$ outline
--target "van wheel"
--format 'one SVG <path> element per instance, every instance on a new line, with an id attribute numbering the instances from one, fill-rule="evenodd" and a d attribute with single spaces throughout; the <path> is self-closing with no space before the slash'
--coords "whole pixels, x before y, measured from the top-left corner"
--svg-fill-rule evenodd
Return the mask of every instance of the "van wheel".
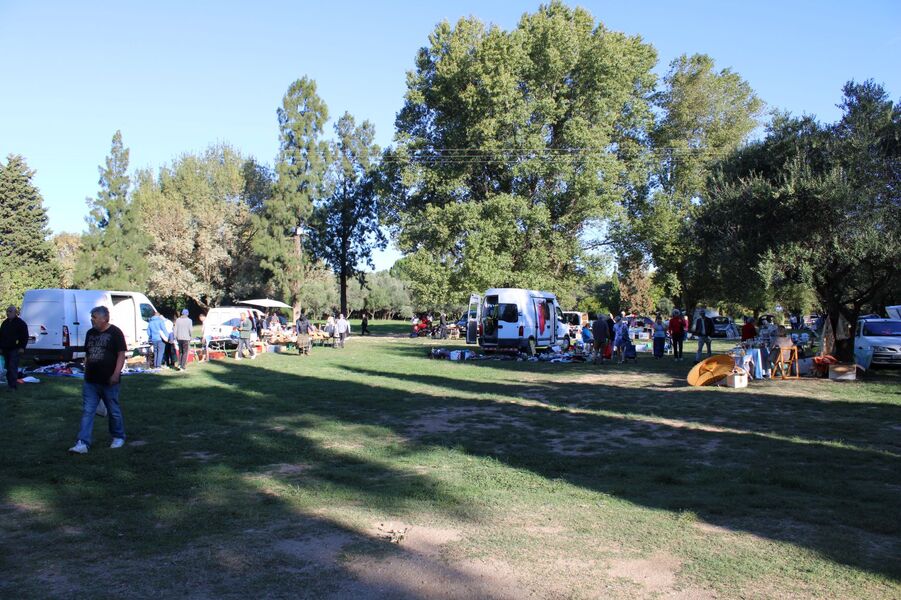
<path id="1" fill-rule="evenodd" d="M 565 336 L 562 341 L 560 345 L 562 352 L 566 352 L 569 350 L 571 342 L 569 336 Z"/>
<path id="2" fill-rule="evenodd" d="M 529 338 L 527 348 L 527 353 L 530 357 L 536 355 L 537 351 L 536 342 L 534 338 Z"/>

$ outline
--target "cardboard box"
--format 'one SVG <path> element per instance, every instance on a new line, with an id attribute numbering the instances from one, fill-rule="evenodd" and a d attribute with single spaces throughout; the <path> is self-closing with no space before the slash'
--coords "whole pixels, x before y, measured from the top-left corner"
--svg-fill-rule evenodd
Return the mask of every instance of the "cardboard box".
<path id="1" fill-rule="evenodd" d="M 744 369 L 739 369 L 734 371 L 726 377 L 726 383 L 727 387 L 736 388 L 746 388 L 748 385 L 748 374 Z"/>
<path id="2" fill-rule="evenodd" d="M 856 379 L 857 364 L 833 364 L 829 366 L 829 379 L 839 381 L 855 381 Z"/>

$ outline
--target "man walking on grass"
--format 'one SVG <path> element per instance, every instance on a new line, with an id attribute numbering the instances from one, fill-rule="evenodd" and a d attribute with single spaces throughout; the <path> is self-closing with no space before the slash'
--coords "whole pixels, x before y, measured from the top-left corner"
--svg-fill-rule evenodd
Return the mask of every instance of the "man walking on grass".
<path id="1" fill-rule="evenodd" d="M 239 343 L 237 352 L 235 357 L 237 361 L 243 359 L 243 352 L 246 348 L 251 359 L 255 359 L 256 355 L 251 342 L 251 337 L 253 330 L 253 322 L 248 318 L 246 313 L 241 313 L 240 317 L 239 332 Z"/>
<path id="2" fill-rule="evenodd" d="M 714 329 L 713 321 L 707 314 L 705 306 L 701 306 L 699 315 L 694 324 L 694 332 L 698 340 L 698 348 L 696 354 L 696 362 L 700 362 L 704 345 L 706 344 L 707 352 L 708 357 L 712 355 L 711 346 L 711 339 Z"/>
<path id="3" fill-rule="evenodd" d="M 9 306 L 6 311 L 6 318 L 0 326 L 0 350 L 4 359 L 8 389 L 12 391 L 17 391 L 18 373 L 19 360 L 28 342 L 28 329 L 26 323 L 19 317 L 15 306 Z"/>
<path id="4" fill-rule="evenodd" d="M 193 321 L 188 317 L 189 313 L 188 309 L 183 309 L 181 315 L 176 321 L 174 327 L 174 334 L 176 342 L 178 346 L 179 367 L 182 371 L 186 368 L 192 335 Z"/>
<path id="5" fill-rule="evenodd" d="M 108 415 L 109 432 L 112 438 L 111 449 L 121 448 L 125 442 L 124 420 L 119 403 L 120 377 L 125 361 L 127 346 L 124 334 L 119 328 L 109 323 L 109 311 L 104 305 L 93 308 L 90 314 L 92 327 L 87 333 L 85 339 L 84 381 L 82 394 L 83 398 L 83 411 L 80 429 L 76 443 L 68 452 L 75 454 L 87 454 L 91 444 L 95 413 L 101 400 L 106 407 Z"/>
<path id="6" fill-rule="evenodd" d="M 599 314 L 592 325 L 592 330 L 594 357 L 593 364 L 604 363 L 604 355 L 608 342 L 608 336 L 609 332 L 607 323 L 601 314 Z"/>

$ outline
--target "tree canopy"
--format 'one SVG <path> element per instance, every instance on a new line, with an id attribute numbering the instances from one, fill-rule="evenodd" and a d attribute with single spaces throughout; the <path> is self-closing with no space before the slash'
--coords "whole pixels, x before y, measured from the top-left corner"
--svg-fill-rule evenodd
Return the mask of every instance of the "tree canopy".
<path id="1" fill-rule="evenodd" d="M 650 99 L 655 80 L 651 70 L 656 60 L 654 49 L 637 38 L 608 30 L 585 11 L 554 2 L 524 16 L 512 32 L 486 26 L 473 17 L 438 25 L 417 55 L 415 69 L 409 73 L 405 103 L 397 118 L 396 147 L 384 156 L 391 201 L 386 212 L 402 251 L 408 255 L 407 271 L 413 275 L 418 295 L 432 304 L 461 303 L 468 292 L 498 285 L 533 287 L 564 293 L 574 288 L 585 269 L 585 255 L 590 249 L 583 238 L 586 227 L 606 217 L 644 165 L 632 159 L 651 120 Z"/>
<path id="2" fill-rule="evenodd" d="M 48 219 L 41 194 L 32 182 L 34 171 L 28 167 L 24 158 L 18 155 L 9 155 L 4 163 L 0 162 L 0 274 L 0 303 L 3 307 L 20 304 L 25 291 L 33 288 L 56 287 L 59 276 L 59 268 L 54 256 L 54 250 L 49 238 Z"/>
<path id="3" fill-rule="evenodd" d="M 711 284 L 722 297 L 739 299 L 795 285 L 809 286 L 837 327 L 840 314 L 854 327 L 857 316 L 886 289 L 898 289 L 901 272 L 901 200 L 899 196 L 901 112 L 881 86 L 869 81 L 860 84 L 851 82 L 844 87 L 843 118 L 833 125 L 821 125 L 809 118 L 792 119 L 784 116 L 776 121 L 765 139 L 738 152 L 723 163 L 698 216 L 702 255 Z M 850 357 L 850 343 L 839 347 L 845 359 Z"/>

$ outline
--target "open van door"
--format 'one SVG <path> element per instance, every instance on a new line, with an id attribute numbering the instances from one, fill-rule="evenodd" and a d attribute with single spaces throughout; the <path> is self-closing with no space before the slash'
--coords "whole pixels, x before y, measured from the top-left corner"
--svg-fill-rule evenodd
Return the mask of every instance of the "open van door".
<path id="1" fill-rule="evenodd" d="M 547 347 L 553 344 L 556 340 L 556 331 L 557 317 L 554 310 L 552 301 L 546 298 L 532 296 L 533 309 L 535 313 L 535 336 L 536 346 L 541 347 Z"/>
<path id="2" fill-rule="evenodd" d="M 473 293 L 470 297 L 467 322 L 466 339 L 467 344 L 477 344 L 479 332 L 478 330 L 481 317 L 481 296 Z"/>

